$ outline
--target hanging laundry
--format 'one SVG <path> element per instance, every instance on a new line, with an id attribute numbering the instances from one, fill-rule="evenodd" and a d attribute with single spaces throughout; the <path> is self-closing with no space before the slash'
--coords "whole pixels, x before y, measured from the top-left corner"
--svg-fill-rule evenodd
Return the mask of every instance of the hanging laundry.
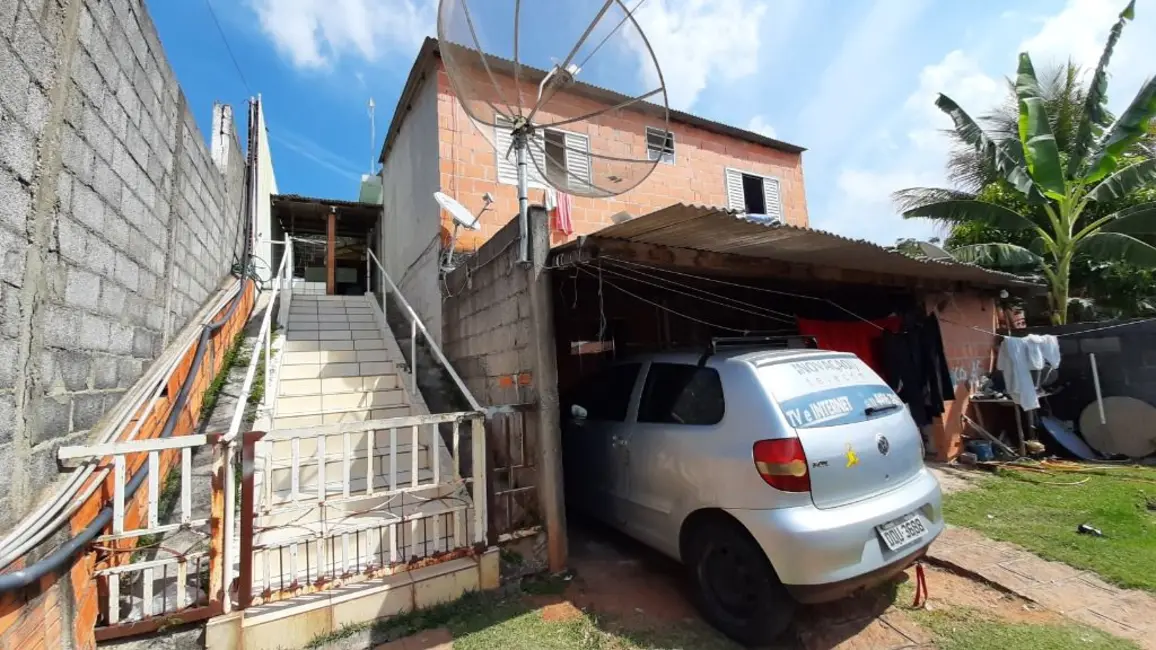
<path id="1" fill-rule="evenodd" d="M 557 207 L 557 197 L 556 190 L 551 187 L 547 187 L 544 191 L 543 203 L 547 213 L 553 215 Z"/>
<path id="2" fill-rule="evenodd" d="M 1038 389 L 1031 371 L 1041 371 L 1048 366 L 1058 369 L 1061 357 L 1058 340 L 1054 335 L 1029 335 L 1024 337 L 1005 337 L 1000 345 L 997 369 L 1003 373 L 1006 391 L 1013 401 L 1026 411 L 1039 409 Z"/>
<path id="3" fill-rule="evenodd" d="M 879 374 L 884 376 L 884 370 L 880 355 L 879 340 L 885 330 L 898 330 L 900 323 L 898 316 L 870 322 L 860 321 L 827 321 L 798 318 L 798 326 L 800 334 L 815 337 L 821 349 L 853 353 Z"/>
<path id="4" fill-rule="evenodd" d="M 554 229 L 566 235 L 572 234 L 574 230 L 571 218 L 572 206 L 573 199 L 570 195 L 563 192 L 557 192 L 557 207 L 555 211 L 554 225 Z"/>
<path id="5" fill-rule="evenodd" d="M 914 420 L 922 428 L 945 411 L 945 402 L 954 398 L 954 381 L 947 366 L 938 319 L 933 315 L 913 319 L 900 333 L 883 332 L 881 344 L 885 377 L 892 388 L 908 406 Z"/>

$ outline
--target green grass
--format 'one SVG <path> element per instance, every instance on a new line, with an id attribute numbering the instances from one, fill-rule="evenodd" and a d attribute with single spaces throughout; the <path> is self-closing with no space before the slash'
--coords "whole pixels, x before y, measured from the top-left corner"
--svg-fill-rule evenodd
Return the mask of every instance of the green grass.
<path id="1" fill-rule="evenodd" d="M 992 618 L 977 610 L 959 607 L 932 611 L 911 611 L 915 621 L 933 633 L 939 650 L 1067 650 L 1078 647 L 1082 650 L 1138 650 L 1138 646 L 1134 643 L 1079 624 L 1038 624 L 1012 623 Z"/>
<path id="2" fill-rule="evenodd" d="M 452 634 L 454 650 L 657 650 L 661 648 L 694 648 L 698 650 L 740 650 L 736 646 L 702 623 L 690 625 L 664 623 L 652 629 L 626 628 L 609 619 L 586 612 L 567 620 L 547 621 L 527 596 L 561 595 L 568 583 L 558 578 L 538 578 L 524 580 L 519 591 L 510 592 L 469 593 L 457 601 L 405 614 L 374 624 L 352 625 L 314 639 L 306 648 L 319 649 L 370 629 L 372 646 L 407 637 L 423 630 L 445 628 Z"/>
<path id="3" fill-rule="evenodd" d="M 973 528 L 994 539 L 1016 543 L 1047 559 L 1063 562 L 1077 568 L 1094 571 L 1105 579 L 1122 587 L 1143 589 L 1156 592 L 1156 513 L 1148 506 L 1156 495 L 1156 469 L 1129 467 L 1092 473 L 1082 472 L 1044 473 L 1004 470 L 980 483 L 976 488 L 949 495 L 945 502 L 945 516 L 949 523 Z M 1104 538 L 1078 534 L 1077 527 L 1084 522 L 1103 531 Z M 1085 480 L 1080 485 L 1058 485 Z"/>

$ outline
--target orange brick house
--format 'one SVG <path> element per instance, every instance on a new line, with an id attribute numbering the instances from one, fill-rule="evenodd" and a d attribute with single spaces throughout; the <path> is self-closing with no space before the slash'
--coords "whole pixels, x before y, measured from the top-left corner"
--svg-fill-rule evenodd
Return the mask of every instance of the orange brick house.
<path id="1" fill-rule="evenodd" d="M 385 215 L 382 251 L 389 273 L 400 280 L 403 292 L 415 283 L 424 286 L 414 294 L 426 294 L 436 270 L 435 240 L 446 239 L 453 223 L 431 198 L 434 191 L 446 192 L 477 213 L 487 192 L 496 200 L 482 216 L 478 233 L 462 233 L 458 248 L 472 250 L 491 237 L 517 213 L 516 171 L 511 153 L 509 161 L 472 122 L 453 93 L 435 38 L 428 38 L 422 46 L 408 78 L 383 145 L 381 156 Z M 649 141 L 647 149 L 662 158 L 649 178 L 636 188 L 614 198 L 574 198 L 572 239 L 611 224 L 611 216 L 623 211 L 637 217 L 679 202 L 727 206 L 742 210 L 743 178 L 764 190 L 758 198 L 767 214 L 799 227 L 808 225 L 802 166 L 802 147 L 682 112 L 672 111 L 666 128 L 672 136 L 663 142 L 661 117 L 643 110 L 621 111 L 613 120 L 595 124 L 570 124 L 565 127 L 570 137 L 630 139 L 641 152 L 641 141 Z M 562 99 L 583 113 L 622 102 L 624 97 L 586 84 L 577 84 Z M 530 203 L 543 203 L 544 187 L 531 180 Z M 434 306 L 422 304 L 419 311 L 436 319 Z M 535 121 L 550 122 L 554 116 L 541 112 Z M 513 89 L 513 78 L 502 76 L 500 81 Z M 556 232 L 553 243 L 563 243 L 567 238 Z"/>
<path id="2" fill-rule="evenodd" d="M 868 242 L 855 242 L 830 233 L 810 230 L 802 166 L 802 147 L 682 112 L 670 111 L 666 126 L 652 108 L 637 104 L 595 124 L 580 122 L 565 125 L 566 148 L 575 149 L 595 138 L 632 144 L 632 151 L 644 150 L 659 160 L 652 174 L 639 186 L 612 198 L 574 198 L 572 234 L 552 233 L 555 254 L 576 249 L 575 238 L 582 236 L 596 248 L 617 227 L 611 217 L 625 211 L 640 224 L 677 225 L 663 246 L 639 241 L 615 245 L 619 251 L 651 248 L 650 256 L 635 260 L 698 260 L 684 271 L 705 272 L 704 258 L 723 266 L 737 261 L 744 274 L 765 274 L 766 281 L 805 292 L 906 293 L 910 300 L 941 316 L 945 349 L 960 398 L 966 396 L 968 381 L 991 370 L 996 337 L 978 331 L 995 329 L 998 288 L 1017 284 L 1008 277 L 961 264 L 918 262 Z M 481 306 L 514 299 L 503 287 L 464 277 L 461 268 L 446 277 L 440 263 L 454 223 L 432 198 L 434 191 L 451 195 L 477 215 L 488 192 L 495 201 L 480 217 L 480 230 L 460 233 L 457 249 L 478 252 L 485 264 L 511 255 L 510 221 L 517 215 L 516 166 L 507 157 L 509 133 L 471 121 L 452 88 L 435 39 L 427 39 L 419 52 L 398 103 L 381 151 L 383 212 L 379 233 L 379 258 L 434 335 L 442 339 L 452 362 L 472 363 L 457 355 L 478 356 L 466 341 L 475 335 L 463 321 L 477 321 Z M 764 228 L 765 233 L 738 232 L 732 248 L 717 238 L 727 223 L 696 229 L 686 224 L 699 217 L 709 221 L 720 216 L 703 213 L 679 223 L 680 206 L 715 206 L 738 213 L 763 213 L 781 228 Z M 578 82 L 566 88 L 562 107 L 571 116 L 621 104 L 627 97 Z M 958 452 L 959 410 L 967 408 L 967 400 L 958 398 L 935 427 L 939 451 L 948 457 Z M 514 79 L 498 67 L 493 71 L 506 96 L 514 96 Z M 520 360 L 502 376 L 537 377 L 530 365 Z M 544 203 L 545 187 L 534 183 L 531 171 L 530 204 Z M 766 254 L 751 255 L 749 236 L 764 239 Z M 556 312 L 554 336 L 561 341 L 567 318 Z M 540 111 L 534 122 L 549 123 L 559 116 Z M 524 332 L 508 337 L 515 347 L 526 345 Z M 620 242 L 633 237 L 620 230 L 613 235 Z M 484 293 L 470 298 L 474 285 L 486 287 Z M 487 386 L 477 385 L 475 394 L 487 394 Z"/>

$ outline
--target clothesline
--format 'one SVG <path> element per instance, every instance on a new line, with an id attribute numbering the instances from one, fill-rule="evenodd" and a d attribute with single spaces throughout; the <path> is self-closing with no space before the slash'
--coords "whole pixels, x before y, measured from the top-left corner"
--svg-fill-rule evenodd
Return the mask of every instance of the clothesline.
<path id="1" fill-rule="evenodd" d="M 1090 329 L 1056 334 L 1054 335 L 1058 338 L 1101 331 L 1123 327 L 1143 324 L 1156 321 L 1156 318 L 1145 319 L 1123 323 L 1118 323 Z M 1019 338 L 973 326 L 955 322 L 941 316 L 939 321 L 959 327 L 970 329 L 985 334 L 1000 338 Z"/>

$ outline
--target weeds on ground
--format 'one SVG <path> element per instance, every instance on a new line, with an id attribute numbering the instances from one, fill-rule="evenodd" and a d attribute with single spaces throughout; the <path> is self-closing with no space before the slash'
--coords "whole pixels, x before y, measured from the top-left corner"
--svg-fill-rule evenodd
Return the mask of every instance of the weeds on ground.
<path id="1" fill-rule="evenodd" d="M 244 341 L 244 331 L 237 333 L 224 355 L 220 369 L 203 394 L 199 416 L 200 420 L 204 420 L 211 415 L 216 406 L 221 392 L 227 382 L 229 373 L 236 363 Z"/>
<path id="2" fill-rule="evenodd" d="M 1145 589 L 1156 593 L 1156 544 L 1151 543 L 1156 526 L 1156 514 L 1148 506 L 1156 496 L 1156 468 L 1109 466 L 1078 472 L 1043 473 L 1006 469 L 981 482 L 977 488 L 949 495 L 944 502 L 947 522 L 973 528 L 992 538 L 1018 544 L 1046 559 L 1063 562 L 1077 568 L 1094 571 L 1107 580 L 1123 587 Z M 1103 531 L 1103 537 L 1077 534 L 1078 525 L 1085 523 Z"/>
<path id="3" fill-rule="evenodd" d="M 1061 624 L 1030 624 L 1002 621 L 978 610 L 965 607 L 956 607 L 930 611 L 912 610 L 913 619 L 936 635 L 936 646 L 942 650 L 1067 650 L 1077 647 L 1083 650 L 1139 650 L 1135 643 L 1077 623 Z"/>

